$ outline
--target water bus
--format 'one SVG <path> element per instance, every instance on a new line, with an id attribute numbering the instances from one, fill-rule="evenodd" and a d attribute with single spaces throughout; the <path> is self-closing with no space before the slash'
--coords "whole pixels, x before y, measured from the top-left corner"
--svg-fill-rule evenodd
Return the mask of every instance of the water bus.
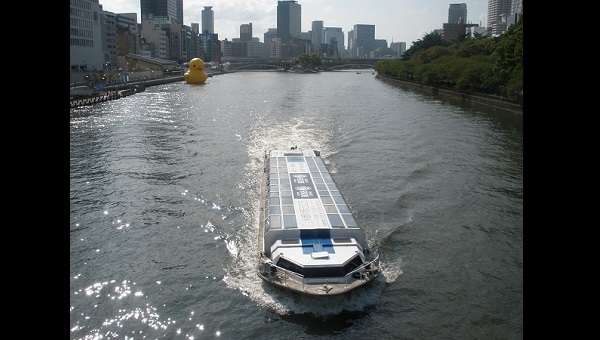
<path id="1" fill-rule="evenodd" d="M 379 255 L 374 254 L 368 246 L 364 231 L 360 228 L 350 209 L 324 163 L 319 150 L 292 147 L 291 149 L 274 149 L 265 153 L 260 206 L 258 276 L 274 286 L 300 293 L 315 296 L 336 295 L 349 292 L 372 281 L 380 274 Z"/>

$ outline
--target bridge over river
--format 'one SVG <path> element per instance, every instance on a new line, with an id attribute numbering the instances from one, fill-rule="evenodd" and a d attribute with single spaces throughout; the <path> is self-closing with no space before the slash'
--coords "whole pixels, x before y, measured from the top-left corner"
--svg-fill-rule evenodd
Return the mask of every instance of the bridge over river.
<path id="1" fill-rule="evenodd" d="M 267 70 L 269 69 L 278 70 L 276 69 L 289 70 L 296 64 L 292 61 L 264 60 L 244 60 L 242 61 L 229 61 L 227 66 L 225 66 L 225 71 L 261 70 Z M 321 70 L 358 69 L 373 68 L 376 62 L 381 59 L 348 59 L 346 60 L 337 60 L 333 61 L 329 60 L 323 61 L 320 67 Z"/>

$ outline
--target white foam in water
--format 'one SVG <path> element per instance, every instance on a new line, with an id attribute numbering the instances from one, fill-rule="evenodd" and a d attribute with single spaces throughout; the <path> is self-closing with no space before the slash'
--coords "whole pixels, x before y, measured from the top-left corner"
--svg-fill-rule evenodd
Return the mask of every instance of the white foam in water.
<path id="1" fill-rule="evenodd" d="M 234 240 L 225 240 L 226 245 L 227 249 L 229 252 L 233 257 L 237 257 L 239 252 L 238 251 L 237 247 Z"/>

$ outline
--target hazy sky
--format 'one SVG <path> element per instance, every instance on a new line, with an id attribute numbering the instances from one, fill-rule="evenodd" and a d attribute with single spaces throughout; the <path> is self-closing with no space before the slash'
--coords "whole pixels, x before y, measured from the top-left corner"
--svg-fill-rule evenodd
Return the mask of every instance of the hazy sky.
<path id="1" fill-rule="evenodd" d="M 467 3 L 467 23 L 478 24 L 483 27 L 487 26 L 487 0 L 465 0 L 461 1 L 443 0 L 296 0 L 301 6 L 301 32 L 311 31 L 312 21 L 319 20 L 323 21 L 325 27 L 341 27 L 345 38 L 344 45 L 347 49 L 348 32 L 357 24 L 375 24 L 375 39 L 387 39 L 388 46 L 391 42 L 406 42 L 406 48 L 410 48 L 413 42 L 436 29 L 441 29 L 448 19 L 449 4 Z M 205 6 L 211 6 L 214 13 L 214 26 L 220 40 L 238 38 L 240 25 L 252 23 L 253 36 L 264 42 L 264 33 L 270 28 L 277 28 L 277 0 L 184 0 L 184 24 L 190 27 L 192 22 L 201 25 L 201 12 Z M 98 0 L 104 10 L 116 13 L 137 13 L 138 23 L 141 22 L 140 0 Z"/>

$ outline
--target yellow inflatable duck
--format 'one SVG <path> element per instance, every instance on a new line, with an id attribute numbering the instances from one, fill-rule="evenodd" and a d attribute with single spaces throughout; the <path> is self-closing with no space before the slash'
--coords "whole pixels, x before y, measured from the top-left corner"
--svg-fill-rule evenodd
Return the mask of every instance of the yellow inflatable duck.
<path id="1" fill-rule="evenodd" d="M 201 84 L 205 83 L 206 79 L 208 78 L 208 74 L 204 70 L 204 63 L 202 59 L 198 58 L 193 58 L 189 63 L 189 70 L 184 73 L 184 78 L 188 84 Z"/>

